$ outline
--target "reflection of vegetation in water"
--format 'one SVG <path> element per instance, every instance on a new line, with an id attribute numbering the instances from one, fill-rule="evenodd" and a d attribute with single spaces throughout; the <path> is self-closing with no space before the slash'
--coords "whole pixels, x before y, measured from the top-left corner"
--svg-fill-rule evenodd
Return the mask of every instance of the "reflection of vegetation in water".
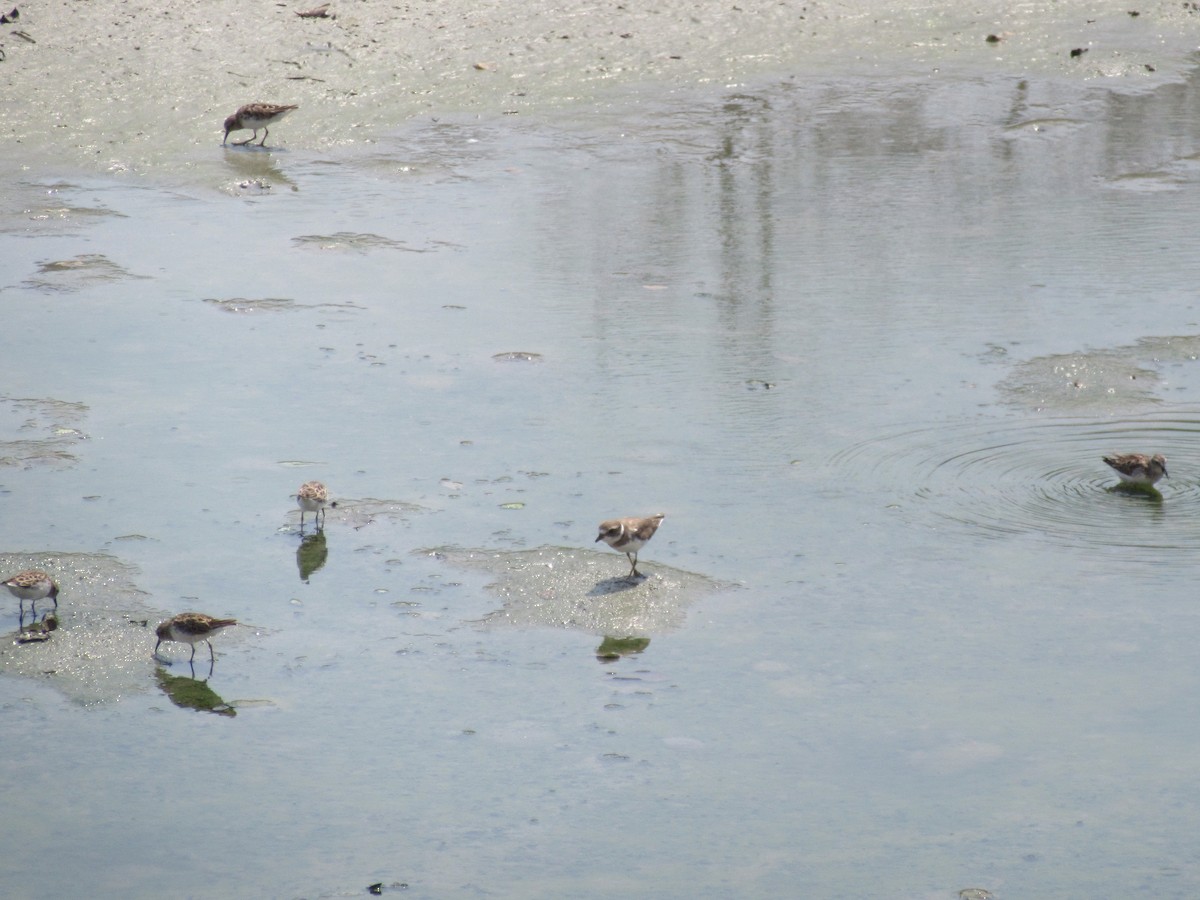
<path id="1" fill-rule="evenodd" d="M 177 707 L 210 712 L 230 717 L 236 716 L 236 710 L 229 706 L 208 686 L 207 682 L 198 680 L 193 677 L 177 676 L 170 675 L 164 667 L 156 667 L 156 679 L 160 688 Z"/>
<path id="2" fill-rule="evenodd" d="M 618 638 L 606 635 L 596 651 L 596 658 L 602 662 L 614 661 L 622 657 L 642 653 L 650 643 L 650 638 L 638 637 L 632 637 Z"/>
<path id="3" fill-rule="evenodd" d="M 310 576 L 324 566 L 327 560 L 328 552 L 325 535 L 323 531 L 303 537 L 297 551 L 296 558 L 301 580 L 307 582 Z"/>

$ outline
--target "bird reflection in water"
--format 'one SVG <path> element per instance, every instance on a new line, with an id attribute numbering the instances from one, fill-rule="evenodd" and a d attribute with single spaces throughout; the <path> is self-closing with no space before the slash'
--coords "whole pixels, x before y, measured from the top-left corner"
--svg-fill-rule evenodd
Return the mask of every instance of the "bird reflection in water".
<path id="1" fill-rule="evenodd" d="M 176 707 L 231 717 L 236 716 L 236 710 L 227 703 L 209 687 L 207 679 L 201 680 L 196 679 L 193 666 L 191 676 L 176 676 L 169 673 L 166 668 L 160 665 L 156 669 L 156 680 L 159 686 Z M 210 664 L 209 678 L 213 672 Z"/>
<path id="2" fill-rule="evenodd" d="M 605 636 L 595 653 L 597 660 L 602 663 L 614 662 L 624 656 L 631 656 L 639 654 L 647 648 L 650 642 L 650 638 L 644 637 L 627 637 L 619 638 L 611 636 Z"/>
<path id="3" fill-rule="evenodd" d="M 326 563 L 328 556 L 328 550 L 325 533 L 321 531 L 303 537 L 296 553 L 296 562 L 301 580 L 308 584 L 310 576 L 322 568 Z"/>

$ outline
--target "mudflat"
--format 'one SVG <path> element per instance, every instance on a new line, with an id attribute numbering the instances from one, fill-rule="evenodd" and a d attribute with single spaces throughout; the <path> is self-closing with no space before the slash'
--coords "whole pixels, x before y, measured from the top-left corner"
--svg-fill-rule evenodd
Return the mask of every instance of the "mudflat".
<path id="1" fill-rule="evenodd" d="M 245 4 L 236 0 L 165 4 L 143 0 L 35 0 L 17 4 L 0 25 L 0 130 L 9 171 L 59 165 L 111 172 L 136 171 L 177 162 L 198 148 L 220 143 L 223 118 L 248 102 L 300 104 L 301 111 L 273 133 L 271 143 L 317 148 L 369 141 L 415 117 L 477 112 L 483 115 L 528 114 L 567 104 L 601 104 L 636 95 L 636 89 L 658 92 L 720 86 L 768 76 L 823 77 L 850 75 L 1005 73 L 1100 79 L 1121 86 L 1149 86 L 1191 67 L 1200 32 L 1200 3 L 1131 1 L 1125 9 L 1097 0 L 962 4 L 954 0 L 838 0 L 741 5 L 733 0 L 661 0 L 653 4 L 564 0 L 557 2 L 335 0 Z"/>

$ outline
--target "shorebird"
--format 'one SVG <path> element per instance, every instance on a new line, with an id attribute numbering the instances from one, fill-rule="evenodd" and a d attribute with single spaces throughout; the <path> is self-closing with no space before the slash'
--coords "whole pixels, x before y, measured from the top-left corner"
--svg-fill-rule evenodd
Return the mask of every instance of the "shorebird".
<path id="1" fill-rule="evenodd" d="M 1141 485 L 1153 485 L 1163 477 L 1167 477 L 1166 460 L 1162 454 L 1147 455 L 1139 453 L 1130 453 L 1103 457 L 1103 461 L 1117 472 L 1122 482 Z"/>
<path id="2" fill-rule="evenodd" d="M 317 523 L 318 531 L 323 527 L 325 512 L 325 508 L 328 504 L 328 491 L 324 484 L 318 481 L 309 481 L 302 485 L 297 494 L 297 502 L 301 509 L 301 531 L 303 531 L 305 512 L 312 512 Z"/>
<path id="3" fill-rule="evenodd" d="M 187 642 L 193 646 L 189 662 L 194 661 L 195 644 L 200 641 L 206 642 L 210 649 L 210 661 L 216 662 L 210 639 L 219 629 L 238 624 L 235 619 L 219 619 L 200 613 L 186 612 L 177 615 L 159 624 L 156 629 L 157 641 L 154 651 L 156 657 L 162 641 Z"/>
<path id="4" fill-rule="evenodd" d="M 297 108 L 297 105 L 284 105 L 261 103 L 251 103 L 241 107 L 224 121 L 225 136 L 222 143 L 225 144 L 231 131 L 253 129 L 251 138 L 241 142 L 235 142 L 235 147 L 253 143 L 260 128 L 264 130 L 264 135 L 258 146 L 265 146 L 265 140 L 269 133 L 268 125 L 273 124 Z"/>
<path id="5" fill-rule="evenodd" d="M 21 601 L 22 609 L 24 601 L 29 600 L 36 616 L 36 601 L 48 596 L 53 600 L 55 609 L 57 609 L 59 588 L 52 578 L 45 572 L 38 570 L 28 570 L 19 573 L 0 583 L 7 587 L 9 591 Z"/>
<path id="6" fill-rule="evenodd" d="M 600 524 L 596 542 L 602 540 L 614 549 L 625 553 L 631 562 L 631 571 L 629 577 L 637 578 L 640 574 L 636 569 L 638 551 L 652 538 L 666 514 L 657 514 L 649 517 L 630 517 L 605 521 Z"/>

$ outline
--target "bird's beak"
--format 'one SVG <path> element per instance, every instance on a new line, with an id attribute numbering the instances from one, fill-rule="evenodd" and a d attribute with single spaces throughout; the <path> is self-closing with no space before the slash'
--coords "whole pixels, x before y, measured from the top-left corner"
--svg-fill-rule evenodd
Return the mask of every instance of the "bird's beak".
<path id="1" fill-rule="evenodd" d="M 603 535 L 598 535 L 594 542 L 598 542 L 603 539 Z"/>

